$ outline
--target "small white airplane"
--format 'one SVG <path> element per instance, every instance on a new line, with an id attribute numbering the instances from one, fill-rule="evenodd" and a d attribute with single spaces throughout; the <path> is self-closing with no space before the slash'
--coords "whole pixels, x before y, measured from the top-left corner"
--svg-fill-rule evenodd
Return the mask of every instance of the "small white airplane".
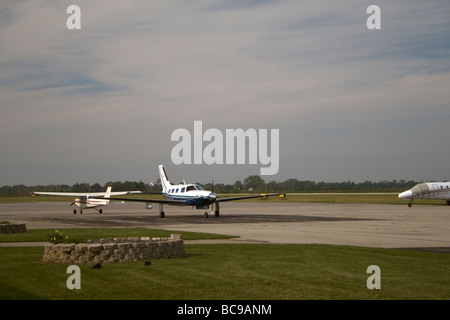
<path id="1" fill-rule="evenodd" d="M 450 204 L 450 182 L 428 182 L 426 183 L 420 183 L 416 185 L 410 189 L 399 194 L 398 197 L 403 200 L 409 200 L 408 206 L 411 207 L 414 199 L 422 199 L 441 200 L 445 200 L 448 206 Z"/>
<path id="2" fill-rule="evenodd" d="M 220 196 L 215 194 L 213 191 L 204 190 L 201 186 L 194 184 L 185 184 L 172 185 L 169 181 L 163 165 L 158 166 L 162 189 L 162 194 L 166 200 L 146 199 L 134 199 L 112 198 L 110 199 L 115 200 L 146 202 L 146 209 L 152 209 L 152 203 L 158 203 L 160 216 L 162 218 L 166 217 L 162 206 L 165 204 L 179 206 L 189 206 L 196 207 L 196 209 L 208 209 L 210 205 L 216 217 L 219 217 L 220 213 L 219 203 L 223 202 L 255 198 L 265 198 L 275 196 L 285 197 L 285 193 L 265 194 L 250 196 L 234 197 L 219 199 Z M 208 218 L 208 213 L 206 210 L 203 217 Z"/>
<path id="3" fill-rule="evenodd" d="M 61 196 L 66 196 L 77 197 L 71 205 L 76 204 L 80 209 L 80 214 L 82 214 L 84 209 L 96 209 L 100 214 L 104 213 L 102 209 L 97 209 L 97 207 L 106 206 L 110 204 L 110 200 L 109 199 L 111 195 L 123 195 L 130 194 L 143 193 L 140 191 L 127 191 L 111 192 L 112 187 L 108 185 L 106 192 L 90 193 L 82 193 L 60 192 L 31 192 L 32 195 L 38 195 Z M 73 212 L 75 215 L 78 211 L 74 208 Z M 103 195 L 103 199 L 95 198 Z"/>

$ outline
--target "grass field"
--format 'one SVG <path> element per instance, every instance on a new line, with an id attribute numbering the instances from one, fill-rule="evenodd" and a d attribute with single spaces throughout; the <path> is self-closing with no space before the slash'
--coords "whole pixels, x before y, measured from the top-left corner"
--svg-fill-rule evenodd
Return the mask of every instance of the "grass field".
<path id="1" fill-rule="evenodd" d="M 81 265 L 81 290 L 69 290 L 66 286 L 68 265 L 47 264 L 41 263 L 43 247 L 15 248 L 0 248 L 0 300 L 21 299 L 74 299 L 91 300 L 108 299 L 227 300 L 233 299 L 254 300 L 341 299 L 439 299 L 450 300 L 450 255 L 440 253 L 344 246 L 314 245 L 238 244 L 185 244 L 187 257 L 182 259 L 154 260 L 151 266 L 145 266 L 142 261 L 120 264 L 104 264 L 101 269 L 91 269 L 92 265 Z M 276 197 L 265 200 L 257 199 L 244 201 L 269 201 L 309 203 L 368 203 L 407 204 L 397 198 L 397 194 L 288 194 L 287 198 Z M 60 229 L 73 241 L 121 236 L 143 236 L 164 237 L 174 233 L 182 233 L 185 240 L 194 239 L 222 238 L 227 236 L 163 230 L 135 229 L 90 229 Z M 35 241 L 46 241 L 46 236 L 54 229 L 29 230 L 24 234 L 0 235 L 0 242 Z M 366 271 L 369 265 L 378 265 L 381 270 L 381 290 L 369 290 L 365 284 L 369 275 Z M 1 202 L 66 201 L 63 197 L 0 197 Z M 423 203 L 445 205 L 443 201 L 423 201 L 415 201 L 414 206 Z"/>
<path id="2" fill-rule="evenodd" d="M 142 261 L 119 264 L 104 264 L 101 269 L 92 269 L 90 265 L 81 265 L 81 290 L 69 290 L 65 284 L 69 276 L 66 272 L 68 265 L 46 264 L 41 262 L 43 248 L 0 248 L 0 299 L 124 299 L 228 300 L 232 299 L 249 300 L 338 299 L 450 299 L 450 255 L 445 254 L 386 249 L 378 249 L 342 246 L 316 245 L 225 244 L 185 245 L 187 257 L 182 259 L 153 260 L 151 266 L 145 266 Z M 365 272 L 370 265 L 380 266 L 381 289 L 369 290 L 365 284 L 369 275 Z"/>
<path id="3" fill-rule="evenodd" d="M 77 243 L 92 239 L 97 239 L 119 237 L 169 237 L 173 233 L 181 234 L 184 240 L 215 239 L 224 239 L 233 238 L 230 236 L 217 234 L 190 232 L 165 230 L 157 229 L 131 228 L 64 228 L 59 230 L 64 235 L 69 237 L 70 242 Z M 55 229 L 28 229 L 26 233 L 4 234 L 0 234 L 0 242 L 43 242 L 47 241 L 47 235 L 53 233 Z"/>
<path id="4" fill-rule="evenodd" d="M 252 202 L 256 201 L 279 202 L 304 203 L 362 203 L 385 204 L 401 204 L 405 205 L 409 202 L 400 200 L 397 193 L 288 193 L 286 198 L 275 197 L 271 197 L 267 199 L 257 199 L 239 200 L 241 201 Z M 69 197 L 43 196 L 16 196 L 6 197 L 2 196 L 0 199 L 0 203 L 27 202 L 61 201 L 68 202 L 68 201 L 72 202 L 74 200 Z M 428 204 L 445 205 L 445 201 L 437 200 L 415 200 L 413 205 Z M 125 197 L 143 199 L 163 199 L 162 195 L 128 195 Z M 245 196 L 250 194 L 239 193 L 241 194 L 220 194 L 222 198 L 238 196 Z"/>
<path id="5" fill-rule="evenodd" d="M 127 263 L 103 264 L 101 269 L 92 269 L 90 264 L 81 265 L 81 290 L 69 290 L 66 285 L 68 265 L 41 263 L 43 247 L 0 248 L 0 299 L 84 299 L 88 300 L 105 299 L 140 299 L 219 300 L 240 299 L 246 300 L 339 299 L 450 299 L 450 255 L 446 254 L 403 250 L 324 245 L 226 244 L 185 244 L 187 257 L 182 259 L 153 260 L 151 266 L 145 266 L 143 261 Z M 152 230 L 145 234 L 145 229 L 60 229 L 62 233 L 80 240 L 124 235 L 131 236 L 143 235 L 166 236 L 173 232 L 169 230 Z M 27 230 L 27 234 L 3 235 L 0 241 L 40 241 L 50 230 Z M 370 265 L 378 265 L 381 271 L 381 289 L 369 290 L 366 285 L 367 278 L 372 275 L 365 272 Z M 218 238 L 224 237 L 219 235 L 183 232 L 183 239 Z"/>

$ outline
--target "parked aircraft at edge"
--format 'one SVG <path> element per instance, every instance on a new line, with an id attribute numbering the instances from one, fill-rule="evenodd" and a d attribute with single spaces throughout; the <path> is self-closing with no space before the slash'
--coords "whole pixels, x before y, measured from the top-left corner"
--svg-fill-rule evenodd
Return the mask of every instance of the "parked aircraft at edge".
<path id="1" fill-rule="evenodd" d="M 420 183 L 416 185 L 410 189 L 399 194 L 398 197 L 403 200 L 409 200 L 408 206 L 411 207 L 414 199 L 422 199 L 441 200 L 445 200 L 448 206 L 450 203 L 450 182 L 427 182 L 425 183 Z"/>
<path id="2" fill-rule="evenodd" d="M 152 209 L 152 203 L 158 203 L 159 207 L 160 217 L 164 219 L 165 215 L 163 208 L 164 204 L 179 206 L 194 206 L 198 209 L 208 209 L 210 205 L 216 217 L 219 217 L 220 213 L 219 203 L 222 202 L 256 198 L 265 198 L 273 196 L 279 196 L 284 197 L 285 193 L 267 194 L 263 194 L 251 196 L 234 197 L 219 199 L 220 196 L 215 194 L 213 191 L 204 190 L 201 186 L 194 184 L 185 184 L 172 185 L 169 181 L 163 165 L 158 166 L 162 189 L 162 194 L 166 200 L 154 199 L 139 199 L 111 198 L 111 200 L 118 200 L 131 201 L 146 202 L 146 209 Z M 204 217 L 208 218 L 208 212 L 204 212 Z"/>
<path id="3" fill-rule="evenodd" d="M 32 195 L 38 195 L 61 196 L 67 196 L 78 197 L 70 205 L 76 204 L 80 209 L 80 214 L 82 214 L 84 209 L 93 209 L 97 210 L 102 215 L 102 209 L 97 209 L 97 207 L 110 205 L 110 199 L 109 199 L 111 195 L 123 195 L 130 194 L 143 193 L 140 191 L 125 191 L 111 192 L 112 188 L 110 185 L 105 192 L 91 193 L 82 193 L 60 192 L 31 192 Z M 75 215 L 78 211 L 74 208 L 73 212 Z M 101 199 L 95 197 L 105 196 Z"/>

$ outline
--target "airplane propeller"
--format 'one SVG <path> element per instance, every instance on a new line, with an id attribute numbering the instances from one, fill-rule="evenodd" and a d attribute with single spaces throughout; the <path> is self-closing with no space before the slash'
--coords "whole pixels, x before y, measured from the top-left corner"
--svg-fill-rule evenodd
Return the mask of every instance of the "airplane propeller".
<path id="1" fill-rule="evenodd" d="M 211 202 L 215 202 L 218 197 L 215 193 L 214 190 L 214 180 L 212 180 L 212 188 L 211 192 L 208 197 Z"/>
<path id="2" fill-rule="evenodd" d="M 217 197 L 217 195 L 215 193 L 211 192 L 208 196 L 208 197 L 211 202 L 215 202 Z"/>

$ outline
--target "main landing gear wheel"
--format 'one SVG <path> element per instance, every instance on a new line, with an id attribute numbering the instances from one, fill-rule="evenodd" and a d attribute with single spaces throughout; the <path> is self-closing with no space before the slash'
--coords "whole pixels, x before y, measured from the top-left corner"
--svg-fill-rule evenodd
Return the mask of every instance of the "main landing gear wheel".
<path id="1" fill-rule="evenodd" d="M 73 214 L 76 214 L 77 212 L 78 211 L 74 209 L 73 212 Z"/>
<path id="2" fill-rule="evenodd" d="M 208 212 L 205 212 L 204 214 L 204 218 L 208 218 Z"/>
<path id="3" fill-rule="evenodd" d="M 220 215 L 220 209 L 219 204 L 217 201 L 215 204 L 215 208 L 214 213 L 215 217 L 219 217 Z M 213 211 L 210 212 L 213 213 Z"/>
<path id="4" fill-rule="evenodd" d="M 98 211 L 101 215 L 103 213 L 102 209 L 99 209 Z"/>
<path id="5" fill-rule="evenodd" d="M 163 210 L 161 213 L 160 211 L 160 218 L 164 218 L 165 216 L 165 214 Z"/>

